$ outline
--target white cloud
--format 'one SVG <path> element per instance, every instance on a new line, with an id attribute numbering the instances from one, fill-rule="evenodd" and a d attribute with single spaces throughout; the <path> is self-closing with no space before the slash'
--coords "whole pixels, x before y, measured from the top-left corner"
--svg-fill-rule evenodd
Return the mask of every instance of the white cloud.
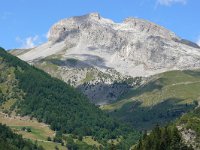
<path id="1" fill-rule="evenodd" d="M 161 5 L 170 6 L 173 4 L 177 3 L 185 5 L 187 2 L 187 0 L 157 0 L 157 4 Z"/>
<path id="2" fill-rule="evenodd" d="M 50 35 L 50 31 L 48 31 L 45 36 L 46 38 L 47 39 L 48 39 Z"/>
<path id="3" fill-rule="evenodd" d="M 19 37 L 16 38 L 16 41 L 19 43 L 21 43 L 21 48 L 32 48 L 36 46 L 39 42 L 38 39 L 39 41 L 39 37 L 40 36 L 36 35 L 33 37 L 28 37 L 24 39 L 23 39 Z"/>
<path id="4" fill-rule="evenodd" d="M 197 43 L 200 47 L 200 36 L 198 40 L 197 39 Z"/>

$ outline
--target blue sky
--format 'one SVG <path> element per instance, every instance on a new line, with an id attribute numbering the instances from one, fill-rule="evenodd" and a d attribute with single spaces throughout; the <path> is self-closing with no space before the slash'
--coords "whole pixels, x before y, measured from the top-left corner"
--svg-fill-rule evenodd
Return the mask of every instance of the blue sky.
<path id="1" fill-rule="evenodd" d="M 120 22 L 129 17 L 136 17 L 146 19 L 156 23 L 165 27 L 173 31 L 179 36 L 183 38 L 188 39 L 194 42 L 200 41 L 200 0 L 70 0 L 2 0 L 0 4 L 1 4 L 0 15 L 0 46 L 6 49 L 21 48 L 27 47 L 26 48 L 35 46 L 42 43 L 46 41 L 46 35 L 50 27 L 55 23 L 61 19 L 66 18 L 73 16 L 77 16 L 86 14 L 92 12 L 98 12 L 104 17 L 112 19 L 116 22 Z"/>

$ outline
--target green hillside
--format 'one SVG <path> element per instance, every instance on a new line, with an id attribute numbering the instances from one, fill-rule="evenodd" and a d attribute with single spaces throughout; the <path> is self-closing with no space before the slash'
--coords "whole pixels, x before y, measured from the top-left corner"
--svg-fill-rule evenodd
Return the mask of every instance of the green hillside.
<path id="1" fill-rule="evenodd" d="M 162 127 L 156 126 L 149 134 L 145 133 L 141 139 L 139 140 L 138 144 L 133 147 L 134 150 L 141 150 L 146 149 L 151 150 L 157 150 L 161 149 L 172 150 L 176 149 L 179 150 L 187 150 L 200 149 L 200 107 L 196 107 L 195 109 L 185 114 L 170 124 L 169 124 L 164 127 Z"/>
<path id="2" fill-rule="evenodd" d="M 135 150 L 194 150 L 192 146 L 190 145 L 185 144 L 185 143 L 180 132 L 178 130 L 176 126 L 172 125 L 169 125 L 162 128 L 161 128 L 158 126 L 155 127 L 149 135 L 146 133 L 142 136 L 144 137 L 140 139 L 138 144 L 131 149 Z"/>
<path id="3" fill-rule="evenodd" d="M 22 116 L 28 115 L 38 119 L 38 121 L 43 122 L 50 125 L 50 128 L 54 130 L 59 131 L 63 134 L 69 134 L 74 135 L 79 137 L 86 136 L 91 136 L 105 146 L 108 145 L 109 147 L 109 140 L 118 140 L 118 144 L 125 149 L 128 149 L 138 138 L 138 133 L 127 125 L 119 123 L 118 121 L 114 120 L 104 113 L 98 108 L 92 104 L 90 104 L 85 96 L 78 92 L 72 87 L 63 82 L 32 66 L 31 66 L 15 57 L 9 54 L 1 48 L 0 50 L 0 100 L 1 110 L 6 113 L 11 114 L 19 114 Z"/>
<path id="4" fill-rule="evenodd" d="M 31 141 L 25 140 L 19 135 L 16 134 L 12 132 L 13 131 L 6 126 L 1 124 L 0 125 L 0 149 L 3 150 L 43 150 L 43 148 L 42 147 L 38 147 L 37 145 L 32 143 Z"/>
<path id="5" fill-rule="evenodd" d="M 190 110 L 195 108 L 200 98 L 200 71 L 187 71 L 172 71 L 153 76 L 151 78 L 147 83 L 136 89 L 133 89 L 129 92 L 125 94 L 116 102 L 112 104 L 103 106 L 101 109 L 109 112 L 113 116 L 120 119 L 130 123 L 135 127 L 139 129 L 152 129 L 157 123 L 162 125 L 174 120 Z"/>

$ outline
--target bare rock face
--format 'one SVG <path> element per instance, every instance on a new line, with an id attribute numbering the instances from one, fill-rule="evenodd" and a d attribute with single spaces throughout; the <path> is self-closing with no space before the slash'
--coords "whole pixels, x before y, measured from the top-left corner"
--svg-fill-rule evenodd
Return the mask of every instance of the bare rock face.
<path id="1" fill-rule="evenodd" d="M 198 141 L 197 134 L 194 130 L 190 129 L 187 129 L 183 126 L 185 125 L 179 125 L 181 126 L 177 126 L 177 127 L 181 134 L 184 141 L 188 146 L 192 146 L 195 150 L 199 150 L 200 144 Z"/>
<path id="2" fill-rule="evenodd" d="M 140 76 L 145 77 L 166 71 L 173 70 L 194 69 L 200 67 L 200 49 L 198 45 L 178 37 L 172 32 L 160 26 L 148 21 L 136 18 L 130 18 L 126 19 L 121 23 L 116 23 L 111 20 L 103 18 L 97 13 L 92 13 L 86 15 L 64 19 L 53 25 L 49 32 L 49 38 L 47 43 L 22 53 L 18 53 L 18 57 L 30 63 L 36 64 L 43 69 L 46 62 L 46 70 L 53 75 L 62 79 L 68 83 L 69 77 L 75 76 L 79 73 L 83 75 L 78 75 L 77 80 L 73 80 L 73 85 L 82 89 L 88 96 L 92 94 L 83 85 L 85 82 L 93 84 L 94 83 L 103 86 L 102 84 L 110 85 L 118 80 L 123 81 L 129 78 L 134 78 Z M 111 79 L 107 82 L 107 78 L 103 78 L 100 83 L 97 73 L 91 80 L 84 80 L 88 72 L 82 73 L 81 69 L 87 68 L 86 70 L 94 68 L 107 76 L 109 73 Z M 52 64 L 48 66 L 52 59 L 63 62 L 58 64 L 53 61 L 59 73 L 52 73 L 48 67 L 52 67 Z M 78 64 L 70 66 L 68 60 L 73 58 Z M 120 78 L 113 78 L 113 76 L 116 72 L 119 74 Z M 97 99 L 93 94 L 90 99 Z M 95 91 L 99 92 L 100 88 L 97 88 Z M 110 99 L 106 97 L 103 99 Z M 99 95 L 98 99 L 101 98 Z M 112 95 L 113 90 L 110 95 Z"/>
<path id="3" fill-rule="evenodd" d="M 192 46 L 183 43 L 182 40 L 173 33 L 162 27 L 150 22 L 141 19 L 131 18 L 125 19 L 124 23 L 115 23 L 111 20 L 102 18 L 98 13 L 93 13 L 86 15 L 62 20 L 54 25 L 49 32 L 49 40 L 45 48 L 41 46 L 36 48 L 22 55 L 18 56 L 25 60 L 31 61 L 39 58 L 43 58 L 56 53 L 65 49 L 67 50 L 63 57 L 68 57 L 77 58 L 81 60 L 87 60 L 87 63 L 93 66 L 103 70 L 104 67 L 117 69 L 116 70 L 124 75 L 137 76 L 147 76 L 168 70 L 181 69 L 188 69 L 200 67 L 200 51 L 199 47 Z M 100 58 L 102 60 L 91 61 L 87 59 L 93 56 Z M 59 44 L 61 46 L 54 47 Z"/>

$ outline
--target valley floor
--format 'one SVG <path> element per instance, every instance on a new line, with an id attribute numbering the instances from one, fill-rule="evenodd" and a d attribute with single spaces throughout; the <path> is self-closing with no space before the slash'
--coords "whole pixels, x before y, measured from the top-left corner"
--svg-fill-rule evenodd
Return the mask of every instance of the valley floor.
<path id="1" fill-rule="evenodd" d="M 37 142 L 37 144 L 42 146 L 46 149 L 44 150 L 54 150 L 56 146 L 60 149 L 58 150 L 66 150 L 66 148 L 65 146 L 61 146 L 61 144 L 49 141 L 47 141 L 48 136 L 49 137 L 53 138 L 55 134 L 55 132 L 50 129 L 49 126 L 43 123 L 39 123 L 37 120 L 33 119 L 32 120 L 28 117 L 10 116 L 1 112 L 0 113 L 0 123 L 5 124 L 11 128 L 15 133 L 20 134 L 24 137 L 23 138 L 32 140 L 33 142 Z M 31 132 L 21 130 L 25 127 L 26 128 L 30 128 L 31 130 Z"/>

